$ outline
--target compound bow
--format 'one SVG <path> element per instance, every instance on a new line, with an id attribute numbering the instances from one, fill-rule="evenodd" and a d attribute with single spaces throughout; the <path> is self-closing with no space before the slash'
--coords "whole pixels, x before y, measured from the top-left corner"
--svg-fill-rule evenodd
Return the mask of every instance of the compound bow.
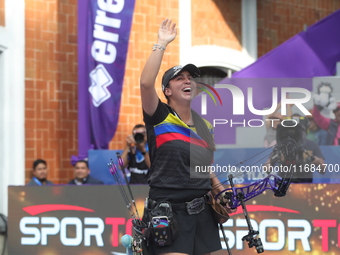
<path id="1" fill-rule="evenodd" d="M 285 196 L 290 185 L 293 174 L 292 166 L 296 165 L 297 145 L 294 139 L 289 137 L 275 146 L 276 151 L 279 151 L 282 159 L 281 164 L 289 170 L 282 176 L 270 174 L 263 179 L 244 187 L 235 187 L 233 179 L 238 176 L 229 175 L 227 181 L 218 185 L 222 185 L 229 182 L 231 187 L 219 192 L 214 198 L 223 206 L 228 205 L 231 209 L 235 209 L 239 206 L 242 206 L 243 211 L 248 227 L 248 234 L 243 237 L 241 241 L 247 241 L 249 248 L 255 247 L 258 254 L 264 252 L 263 246 L 260 238 L 256 238 L 260 231 L 255 231 L 251 224 L 249 215 L 246 208 L 245 202 L 261 194 L 267 190 L 272 190 L 277 198 Z M 127 254 L 140 255 L 144 255 L 148 253 L 144 244 L 143 230 L 147 227 L 146 223 L 140 220 L 138 212 L 131 189 L 129 185 L 124 167 L 124 163 L 118 152 L 117 155 L 119 167 L 123 173 L 132 203 L 129 200 L 128 195 L 124 188 L 119 176 L 116 165 L 112 162 L 108 163 L 109 169 L 119 187 L 128 209 L 131 213 L 133 226 L 135 233 L 133 238 L 126 235 L 122 237 L 122 243 L 127 249 Z M 224 233 L 222 225 L 220 223 L 220 228 L 223 234 L 229 255 L 231 255 L 231 251 Z M 218 187 L 216 185 L 213 189 Z"/>
<path id="2" fill-rule="evenodd" d="M 246 207 L 245 202 L 263 193 L 264 191 L 269 190 L 273 191 L 276 197 L 281 197 L 285 196 L 291 182 L 293 175 L 293 170 L 296 163 L 297 145 L 294 139 L 288 137 L 274 147 L 275 149 L 280 152 L 282 168 L 280 169 L 287 169 L 283 176 L 281 176 L 270 174 L 263 179 L 244 187 L 235 187 L 233 180 L 234 176 L 229 174 L 227 182 L 230 183 L 231 188 L 225 189 L 217 194 L 215 198 L 220 204 L 224 206 L 228 205 L 231 209 L 236 209 L 241 204 L 248 228 L 248 234 L 243 237 L 241 241 L 248 241 L 248 248 L 255 247 L 258 254 L 264 252 L 264 251 L 261 239 L 256 237 L 260 232 L 254 230 L 251 224 L 249 215 Z M 229 255 L 231 254 L 226 238 L 224 237 Z M 221 223 L 220 225 L 221 231 L 223 229 Z"/>

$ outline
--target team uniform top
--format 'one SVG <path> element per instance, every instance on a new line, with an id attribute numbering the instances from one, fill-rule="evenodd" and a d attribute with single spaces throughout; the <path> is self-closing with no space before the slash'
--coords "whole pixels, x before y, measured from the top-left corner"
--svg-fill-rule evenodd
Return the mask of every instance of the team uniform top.
<path id="1" fill-rule="evenodd" d="M 174 111 L 171 107 L 166 104 L 159 101 L 157 108 L 153 116 L 149 116 L 144 111 L 144 121 L 146 125 L 151 165 L 148 182 L 150 186 L 154 188 L 197 189 L 203 189 L 210 190 L 211 188 L 209 173 L 201 173 L 196 170 L 203 166 L 210 166 L 213 159 L 213 152 L 205 141 L 196 133 L 196 129 L 185 124 Z M 204 120 L 209 130 L 212 131 L 212 126 L 208 121 Z"/>

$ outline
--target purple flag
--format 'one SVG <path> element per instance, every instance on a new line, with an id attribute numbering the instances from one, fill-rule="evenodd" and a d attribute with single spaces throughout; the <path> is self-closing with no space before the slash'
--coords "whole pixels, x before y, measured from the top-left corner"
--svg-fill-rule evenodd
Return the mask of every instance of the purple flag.
<path id="1" fill-rule="evenodd" d="M 291 38 L 276 48 L 259 58 L 256 62 L 240 71 L 233 74 L 233 78 L 310 78 L 318 76 L 331 76 L 335 74 L 336 66 L 336 62 L 340 61 L 340 9 L 311 26 L 307 30 L 300 33 Z M 218 83 L 223 83 L 223 79 L 222 81 Z"/>
<path id="2" fill-rule="evenodd" d="M 312 78 L 320 76 L 331 76 L 335 74 L 336 64 L 340 59 L 340 10 L 339 10 L 330 15 L 311 26 L 307 30 L 300 33 L 291 38 L 276 48 L 259 58 L 256 62 L 240 71 L 233 74 L 232 78 L 226 78 L 219 82 L 219 84 L 231 84 L 235 85 L 242 90 L 245 96 L 249 87 L 253 87 L 254 91 L 253 96 L 257 109 L 263 109 L 271 106 L 272 101 L 271 92 L 274 86 L 280 90 L 283 87 L 298 87 L 312 90 Z M 226 95 L 227 99 L 222 98 L 224 94 L 229 92 L 217 90 L 221 95 L 225 109 L 221 110 L 215 108 L 216 112 L 225 112 L 226 119 L 231 119 L 239 123 L 244 120 L 248 121 L 257 117 L 246 108 L 244 114 L 235 116 L 230 112 L 225 111 L 233 108 L 233 99 Z M 215 137 L 223 137 L 225 140 L 220 139 L 220 143 L 235 144 L 236 140 L 236 129 L 234 126 L 227 129 L 219 127 L 215 131 Z M 208 101 L 209 108 L 215 109 L 212 101 Z M 208 117 L 213 118 L 215 113 L 211 113 Z M 200 107 L 196 106 L 197 110 Z"/>
<path id="3" fill-rule="evenodd" d="M 98 0 L 83 0 L 78 2 L 78 58 L 79 62 L 78 77 L 78 106 L 79 110 L 78 117 L 78 148 L 79 158 L 86 158 L 89 149 L 107 149 L 109 143 L 116 131 L 119 115 L 122 88 L 124 75 L 129 38 L 135 1 L 131 0 L 127 1 L 123 0 L 110 1 Z"/>

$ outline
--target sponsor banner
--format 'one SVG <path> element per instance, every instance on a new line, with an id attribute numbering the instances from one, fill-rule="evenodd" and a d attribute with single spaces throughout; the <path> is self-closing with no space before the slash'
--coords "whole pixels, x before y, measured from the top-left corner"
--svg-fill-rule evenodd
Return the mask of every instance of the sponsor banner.
<path id="1" fill-rule="evenodd" d="M 125 253 L 125 248 L 119 243 L 122 235 L 132 233 L 131 220 L 117 186 L 113 185 L 102 185 L 100 186 L 47 186 L 31 187 L 25 186 L 9 187 L 8 245 L 9 255 L 29 255 L 46 254 L 61 255 L 70 254 L 74 255 L 115 254 Z M 317 254 L 339 254 L 339 234 L 340 224 L 338 214 L 340 207 L 339 184 L 292 184 L 286 196 L 281 198 L 274 197 L 272 192 L 268 191 L 248 202 L 248 210 L 254 230 L 259 230 L 264 249 L 267 255 L 290 254 L 312 255 Z M 247 233 L 247 224 L 243 217 L 240 207 L 224 225 L 224 230 L 234 255 L 257 253 L 253 248 L 248 248 L 248 244 L 241 240 Z M 143 185 L 136 185 L 132 187 L 140 215 L 143 211 L 144 201 L 148 191 L 148 187 Z M 223 249 L 212 254 L 227 254 L 227 250 Z M 221 231 L 221 244 L 225 248 Z"/>
<path id="2" fill-rule="evenodd" d="M 9 229 L 9 254 L 24 254 L 29 255 L 46 254 L 61 255 L 70 254 L 74 255 L 105 254 L 114 254 L 114 252 L 125 252 L 125 248 L 120 243 L 120 239 L 123 235 L 132 233 L 132 225 L 127 208 L 117 186 L 99 185 L 101 186 L 41 186 L 39 190 L 31 187 L 9 187 L 9 215 L 8 219 Z M 136 186 L 131 188 L 135 195 L 137 206 L 140 213 L 143 212 L 144 201 L 148 190 L 148 186 Z"/>
<path id="3" fill-rule="evenodd" d="M 135 0 L 104 1 L 100 0 L 83 0 L 78 6 L 78 29 L 79 81 L 78 98 L 79 102 L 78 106 L 79 110 L 78 122 L 79 158 L 87 157 L 87 152 L 90 148 L 99 149 L 106 149 L 116 130 L 119 115 L 121 95 L 124 75 L 125 71 L 126 58 Z"/>

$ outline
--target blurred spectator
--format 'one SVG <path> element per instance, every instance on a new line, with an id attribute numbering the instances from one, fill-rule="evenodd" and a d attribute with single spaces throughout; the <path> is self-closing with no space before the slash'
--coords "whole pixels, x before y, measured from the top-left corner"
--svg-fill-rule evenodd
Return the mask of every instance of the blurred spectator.
<path id="1" fill-rule="evenodd" d="M 53 183 L 52 182 L 47 180 L 47 172 L 48 174 L 47 164 L 45 160 L 41 159 L 38 159 L 33 162 L 32 173 L 32 178 L 27 184 L 27 186 L 36 186 L 49 185 L 53 185 Z"/>
<path id="2" fill-rule="evenodd" d="M 285 143 L 286 139 L 290 138 L 294 139 L 296 143 L 297 149 L 294 161 L 296 165 L 296 170 L 293 174 L 292 182 L 299 183 L 311 183 L 313 180 L 313 172 L 318 171 L 323 174 L 324 164 L 324 157 L 319 146 L 314 142 L 310 140 L 306 139 L 306 132 L 309 125 L 308 118 L 302 117 L 298 114 L 293 114 L 292 119 L 296 121 L 291 123 L 291 128 L 283 127 L 282 126 L 278 127 L 278 144 Z M 268 161 L 266 166 L 282 165 L 286 162 L 284 158 L 283 160 L 281 151 L 279 151 L 280 147 L 274 148 L 273 152 Z M 284 124 L 288 125 L 288 121 Z M 313 171 L 309 170 L 313 167 Z"/>
<path id="3" fill-rule="evenodd" d="M 75 178 L 67 183 L 70 184 L 76 185 L 93 184 L 103 184 L 103 182 L 94 178 L 90 176 L 90 170 L 88 164 L 89 163 L 85 160 L 80 160 L 78 161 L 77 161 L 74 167 L 74 172 Z"/>
<path id="4" fill-rule="evenodd" d="M 275 115 L 268 115 L 266 122 L 266 133 L 264 139 L 264 147 L 268 148 L 274 146 L 276 143 L 276 132 L 278 124 L 280 124 L 283 119 L 281 115 L 279 114 Z"/>
<path id="5" fill-rule="evenodd" d="M 317 125 L 321 128 L 327 131 L 326 144 L 327 145 L 339 145 L 340 143 L 340 102 L 338 102 L 336 107 L 337 108 L 333 110 L 334 116 L 335 114 L 335 119 L 330 119 L 325 117 L 321 114 L 318 106 L 314 104 L 313 113 L 313 117 Z"/>
<path id="6" fill-rule="evenodd" d="M 264 147 L 268 148 L 273 146 L 276 145 L 276 135 L 277 127 L 281 122 L 284 118 L 284 116 L 279 113 L 279 110 L 281 110 L 281 102 L 279 102 L 274 112 L 273 113 L 266 116 L 266 122 L 265 120 L 266 126 L 266 133 L 264 139 Z M 287 113 L 286 111 L 287 116 L 291 116 L 292 110 L 291 111 L 292 105 L 287 105 Z"/>
<path id="7" fill-rule="evenodd" d="M 150 166 L 150 159 L 148 151 L 147 139 L 146 130 L 145 126 L 141 124 L 137 124 L 132 131 L 132 135 L 129 135 L 126 139 L 126 147 L 122 154 L 122 158 L 124 161 L 124 166 L 129 170 L 131 174 L 129 183 L 134 184 L 147 184 L 148 173 Z"/>
<path id="8" fill-rule="evenodd" d="M 307 130 L 306 138 L 318 144 L 319 145 L 329 145 L 331 144 L 327 144 L 327 139 L 326 141 L 327 135 L 327 131 L 324 130 L 319 127 L 316 123 L 314 119 L 313 114 L 313 109 L 311 109 L 308 111 L 312 113 L 312 115 L 307 115 L 306 117 L 308 118 L 309 122 L 309 126 Z"/>

